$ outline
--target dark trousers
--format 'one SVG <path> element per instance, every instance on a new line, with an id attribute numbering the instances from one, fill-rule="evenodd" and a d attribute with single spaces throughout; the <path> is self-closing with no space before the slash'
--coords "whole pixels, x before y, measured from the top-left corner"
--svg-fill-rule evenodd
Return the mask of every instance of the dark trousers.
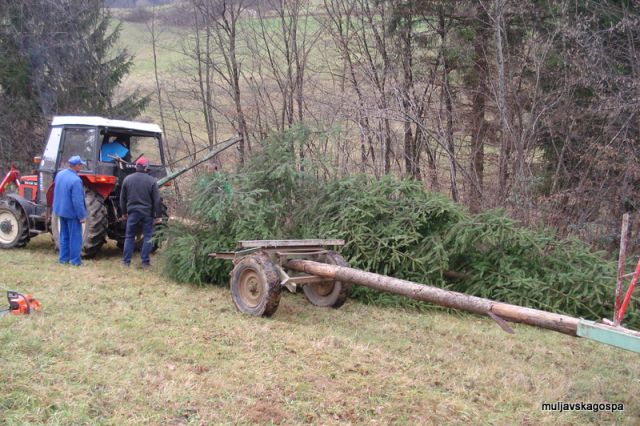
<path id="1" fill-rule="evenodd" d="M 75 218 L 69 218 L 59 217 L 59 262 L 64 264 L 69 263 L 73 265 L 79 266 L 81 262 L 82 234 L 82 226 L 79 220 Z"/>
<path id="2" fill-rule="evenodd" d="M 150 215 L 135 211 L 128 214 L 125 236 L 125 240 L 123 256 L 123 264 L 130 264 L 135 244 L 135 237 L 140 226 L 142 226 L 143 238 L 143 245 L 141 251 L 141 259 L 143 265 L 150 265 L 150 255 L 152 248 L 151 239 L 153 235 L 154 221 L 153 217 Z"/>

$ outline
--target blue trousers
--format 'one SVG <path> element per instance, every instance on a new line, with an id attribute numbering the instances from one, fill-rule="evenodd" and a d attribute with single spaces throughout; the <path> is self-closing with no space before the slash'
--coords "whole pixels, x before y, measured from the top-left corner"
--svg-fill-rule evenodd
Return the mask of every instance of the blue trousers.
<path id="1" fill-rule="evenodd" d="M 153 235 L 154 224 L 154 220 L 152 216 L 135 211 L 128 213 L 128 217 L 125 234 L 125 240 L 123 254 L 123 263 L 128 265 L 131 261 L 135 243 L 135 237 L 140 225 L 142 226 L 143 238 L 143 245 L 141 251 L 141 259 L 143 265 L 150 265 L 150 255 L 152 248 L 151 239 Z"/>
<path id="2" fill-rule="evenodd" d="M 59 262 L 63 264 L 70 263 L 77 266 L 81 265 L 82 232 L 82 226 L 79 220 L 74 218 L 73 219 L 69 218 L 59 217 L 60 224 L 59 233 Z"/>

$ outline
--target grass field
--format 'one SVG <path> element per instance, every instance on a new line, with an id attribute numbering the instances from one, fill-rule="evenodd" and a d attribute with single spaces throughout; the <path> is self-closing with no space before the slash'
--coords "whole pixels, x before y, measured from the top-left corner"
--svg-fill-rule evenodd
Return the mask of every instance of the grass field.
<path id="1" fill-rule="evenodd" d="M 143 23 L 134 23 L 122 21 L 120 38 L 118 40 L 118 48 L 126 48 L 129 53 L 134 57 L 134 67 L 129 78 L 133 78 L 136 83 L 142 84 L 146 83 L 153 88 L 154 81 L 153 54 L 150 29 Z M 184 58 L 181 52 L 181 43 L 185 42 L 184 36 L 180 34 L 180 30 L 176 28 L 166 28 L 158 30 L 157 52 L 158 68 L 159 73 L 164 74 L 173 72 L 175 66 L 179 65 Z"/>
<path id="2" fill-rule="evenodd" d="M 29 317 L 0 316 L 0 424 L 253 424 L 345 423 L 376 424 L 562 424 L 609 423 L 638 424 L 640 420 L 640 371 L 637 354 L 527 326 L 515 326 L 516 335 L 508 335 L 488 319 L 436 310 L 427 313 L 362 305 L 351 301 L 339 310 L 312 308 L 301 294 L 285 294 L 277 312 L 272 319 L 255 318 L 235 312 L 227 287 L 210 286 L 203 288 L 173 283 L 159 275 L 162 260 L 156 256 L 152 270 L 143 272 L 137 264 L 128 270 L 119 267 L 119 251 L 110 245 L 99 257 L 78 268 L 59 265 L 48 235 L 32 240 L 28 248 L 0 252 L 0 285 L 34 294 L 43 303 L 43 311 Z M 624 413 L 592 412 L 541 412 L 541 402 L 623 402 Z"/>

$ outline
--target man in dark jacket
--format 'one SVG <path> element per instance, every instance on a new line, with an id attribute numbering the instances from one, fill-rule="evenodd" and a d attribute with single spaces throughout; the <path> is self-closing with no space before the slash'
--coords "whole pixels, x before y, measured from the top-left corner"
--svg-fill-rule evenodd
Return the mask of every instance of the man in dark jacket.
<path id="1" fill-rule="evenodd" d="M 85 163 L 79 156 L 75 155 L 68 159 L 69 168 L 61 171 L 55 176 L 54 193 L 52 211 L 59 219 L 59 262 L 63 264 L 70 263 L 76 266 L 80 266 L 81 262 L 82 234 L 82 225 L 85 221 L 86 211 L 84 200 L 83 182 L 77 174 Z"/>
<path id="2" fill-rule="evenodd" d="M 136 172 L 126 177 L 123 182 L 120 197 L 120 204 L 123 216 L 127 221 L 126 226 L 123 262 L 124 266 L 129 266 L 132 258 L 135 237 L 138 227 L 142 224 L 143 242 L 141 253 L 142 266 L 146 267 L 150 265 L 151 239 L 153 235 L 154 223 L 159 223 L 162 214 L 161 207 L 161 201 L 158 187 L 154 178 L 146 173 L 148 161 L 142 156 L 136 162 Z"/>

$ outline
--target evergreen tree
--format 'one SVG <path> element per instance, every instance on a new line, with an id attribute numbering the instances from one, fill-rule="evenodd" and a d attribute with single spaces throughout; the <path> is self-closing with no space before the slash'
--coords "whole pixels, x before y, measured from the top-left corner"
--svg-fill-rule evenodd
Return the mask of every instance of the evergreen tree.
<path id="1" fill-rule="evenodd" d="M 0 164 L 4 167 L 11 161 L 24 164 L 32 155 L 39 153 L 47 122 L 53 115 L 70 114 L 88 114 L 122 118 L 131 118 L 139 114 L 147 104 L 148 98 L 137 91 L 121 99 L 115 100 L 115 90 L 130 71 L 133 59 L 126 51 L 114 48 L 120 33 L 120 26 L 111 26 L 111 17 L 102 0 L 2 0 L 0 4 L 0 147 Z"/>

